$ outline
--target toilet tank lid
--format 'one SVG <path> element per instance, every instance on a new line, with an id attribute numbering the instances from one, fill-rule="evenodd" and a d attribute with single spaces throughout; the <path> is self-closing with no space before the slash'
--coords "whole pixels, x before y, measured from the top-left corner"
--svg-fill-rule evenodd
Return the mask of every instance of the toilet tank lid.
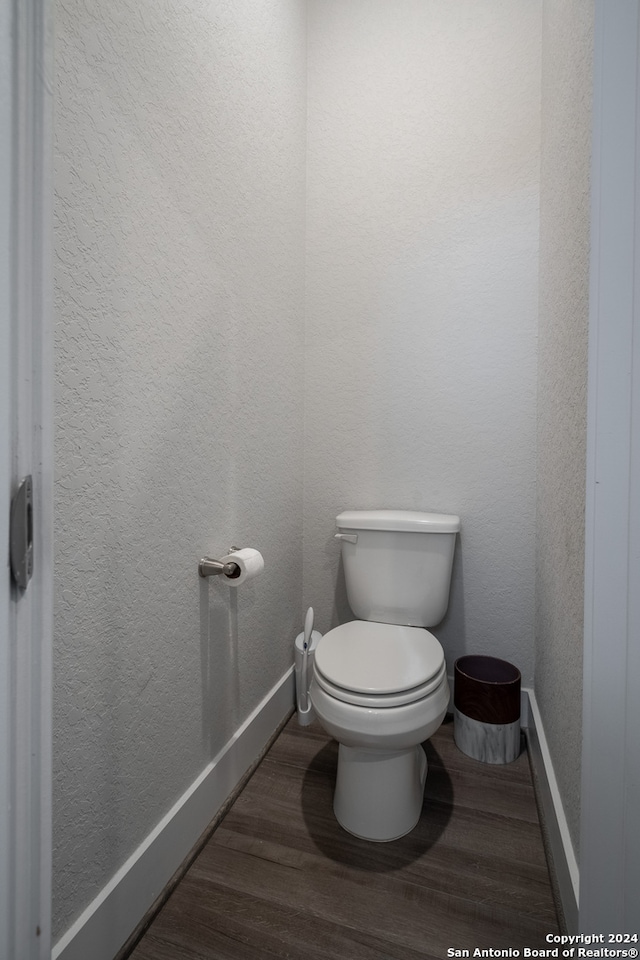
<path id="1" fill-rule="evenodd" d="M 415 511 L 382 509 L 363 511 L 351 510 L 340 513 L 336 518 L 336 526 L 340 529 L 352 529 L 433 533 L 451 533 L 460 531 L 460 518 L 455 515 L 450 515 Z"/>

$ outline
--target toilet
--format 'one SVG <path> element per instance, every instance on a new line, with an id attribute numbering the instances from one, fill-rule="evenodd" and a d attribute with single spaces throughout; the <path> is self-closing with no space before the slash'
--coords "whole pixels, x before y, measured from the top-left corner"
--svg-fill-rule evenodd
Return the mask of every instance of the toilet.
<path id="1" fill-rule="evenodd" d="M 421 743 L 430 738 L 441 724 L 449 705 L 449 689 L 443 648 L 427 628 L 439 624 L 447 611 L 455 542 L 461 524 L 458 516 L 401 510 L 373 510 L 369 511 L 344 511 L 336 519 L 349 604 L 357 619 L 333 628 L 320 639 L 316 650 L 309 696 L 321 725 L 339 744 L 333 811 L 341 826 L 359 838 L 375 841 L 391 841 L 408 833 L 416 826 L 421 813 L 428 762 Z"/>

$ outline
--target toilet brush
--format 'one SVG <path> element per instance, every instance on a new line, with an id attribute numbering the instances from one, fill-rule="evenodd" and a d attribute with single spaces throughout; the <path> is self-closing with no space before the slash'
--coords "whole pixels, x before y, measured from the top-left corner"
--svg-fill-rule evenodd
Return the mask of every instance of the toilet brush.
<path id="1" fill-rule="evenodd" d="M 309 607 L 306 614 L 304 626 L 303 655 L 301 674 L 301 679 L 302 695 L 301 702 L 304 708 L 298 711 L 302 714 L 307 714 L 311 709 L 308 687 L 308 659 L 314 620 L 314 612 L 312 607 Z"/>

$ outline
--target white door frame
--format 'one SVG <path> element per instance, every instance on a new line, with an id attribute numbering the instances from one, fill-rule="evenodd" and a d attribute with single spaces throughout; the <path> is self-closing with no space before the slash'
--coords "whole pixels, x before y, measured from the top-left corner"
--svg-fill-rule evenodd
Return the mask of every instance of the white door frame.
<path id="1" fill-rule="evenodd" d="M 12 779 L 11 770 L 12 734 L 11 695 L 10 594 L 11 588 L 6 545 L 9 541 L 9 518 L 11 487 L 11 330 L 10 326 L 11 308 L 11 234 L 10 230 L 12 185 L 11 166 L 11 138 L 3 136 L 0 140 L 0 542 L 3 552 L 2 575 L 0 579 L 0 956 L 9 956 L 10 941 L 9 936 L 12 907 L 11 835 Z M 3 0 L 0 6 L 0 130 L 10 130 L 12 121 L 11 100 L 12 29 L 11 4 Z"/>
<path id="2" fill-rule="evenodd" d="M 53 439 L 53 377 L 51 256 L 52 82 L 53 47 L 50 0 L 0 0 L 0 355 L 0 534 L 4 559 L 0 588 L 0 956 L 9 960 L 49 960 L 51 952 L 51 688 L 53 551 L 52 546 Z M 11 580 L 8 558 L 10 500 L 22 478 L 32 475 L 34 511 L 33 536 L 34 574 L 25 592 L 20 591 Z"/>
<path id="3" fill-rule="evenodd" d="M 583 933 L 639 933 L 640 899 L 640 565 L 640 163 L 639 0 L 596 0 L 592 190 L 592 232 L 588 408 L 582 792 L 579 925 Z"/>

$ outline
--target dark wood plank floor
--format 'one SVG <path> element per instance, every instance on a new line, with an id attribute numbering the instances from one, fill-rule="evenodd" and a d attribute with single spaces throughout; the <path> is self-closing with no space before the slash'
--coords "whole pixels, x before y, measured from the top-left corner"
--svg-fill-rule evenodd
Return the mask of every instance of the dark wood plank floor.
<path id="1" fill-rule="evenodd" d="M 545 933 L 559 932 L 526 753 L 511 765 L 493 766 L 470 760 L 456 749 L 449 720 L 426 745 L 429 765 L 423 812 L 419 826 L 409 836 L 383 845 L 359 840 L 342 830 L 331 814 L 337 747 L 316 724 L 300 729 L 294 716 L 275 742 L 261 765 L 132 953 L 131 960 L 266 960 L 285 957 L 294 960 L 444 960 L 449 949 L 546 947 Z"/>

